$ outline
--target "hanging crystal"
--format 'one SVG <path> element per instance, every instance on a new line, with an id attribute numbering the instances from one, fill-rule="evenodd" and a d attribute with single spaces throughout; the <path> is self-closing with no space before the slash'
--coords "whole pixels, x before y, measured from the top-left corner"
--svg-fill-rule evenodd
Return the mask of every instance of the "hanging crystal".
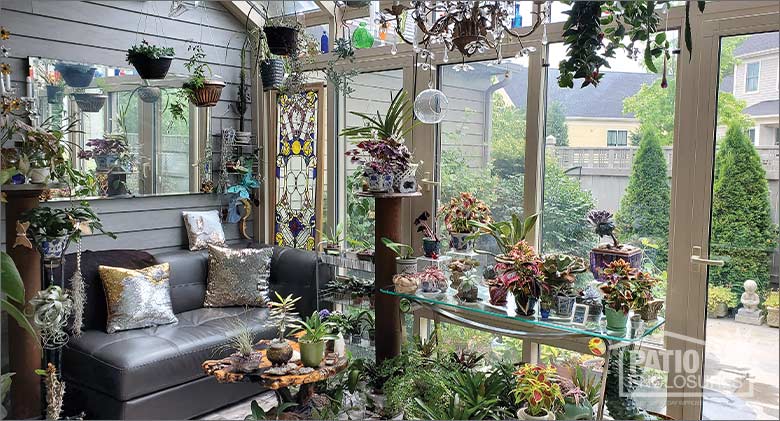
<path id="1" fill-rule="evenodd" d="M 446 44 L 443 53 L 443 61 L 444 63 L 448 63 L 449 61 L 448 50 L 446 46 Z"/>

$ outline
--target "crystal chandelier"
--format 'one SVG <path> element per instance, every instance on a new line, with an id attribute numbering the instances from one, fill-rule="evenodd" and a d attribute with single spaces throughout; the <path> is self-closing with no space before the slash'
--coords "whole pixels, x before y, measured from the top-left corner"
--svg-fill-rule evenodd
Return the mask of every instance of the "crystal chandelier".
<path id="1" fill-rule="evenodd" d="M 441 43 L 444 47 L 444 62 L 448 61 L 448 51 L 459 51 L 464 59 L 491 49 L 496 52 L 498 63 L 502 60 L 502 43 L 516 41 L 521 45 L 519 56 L 535 51 L 534 47 L 524 47 L 521 40 L 533 34 L 540 25 L 547 23 L 548 7 L 543 5 L 540 12 L 533 11 L 533 25 L 523 33 L 519 32 L 513 23 L 513 17 L 519 13 L 514 1 L 411 1 L 409 6 L 402 5 L 400 1 L 396 1 L 390 8 L 385 9 L 379 19 L 383 23 L 394 20 L 397 34 L 400 39 L 414 47 L 414 51 L 427 65 L 434 56 L 432 48 Z M 412 19 L 407 23 L 415 25 L 414 36 L 403 30 L 404 19 Z"/>

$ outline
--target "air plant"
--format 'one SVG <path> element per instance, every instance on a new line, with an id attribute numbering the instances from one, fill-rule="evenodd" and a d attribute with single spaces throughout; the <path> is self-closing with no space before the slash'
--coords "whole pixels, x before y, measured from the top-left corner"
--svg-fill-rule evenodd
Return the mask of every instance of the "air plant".
<path id="1" fill-rule="evenodd" d="M 62 411 L 64 392 L 65 394 L 65 383 L 60 380 L 57 374 L 57 369 L 52 363 L 48 363 L 46 370 L 40 369 L 35 370 L 35 373 L 43 377 L 45 386 L 47 407 L 46 408 L 46 419 L 51 420 L 59 420 Z"/>
<path id="2" fill-rule="evenodd" d="M 251 331 L 246 323 L 241 319 L 237 317 L 230 322 L 230 327 L 236 332 L 231 336 L 229 336 L 227 343 L 224 344 L 217 348 L 215 352 L 220 353 L 224 352 L 235 353 L 240 357 L 247 358 L 252 354 L 256 340 L 255 333 Z"/>

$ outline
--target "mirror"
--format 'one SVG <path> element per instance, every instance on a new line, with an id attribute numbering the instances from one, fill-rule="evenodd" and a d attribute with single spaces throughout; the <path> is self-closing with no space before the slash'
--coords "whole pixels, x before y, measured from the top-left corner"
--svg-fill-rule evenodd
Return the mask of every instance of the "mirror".
<path id="1" fill-rule="evenodd" d="M 116 67 L 97 64 L 88 64 L 51 59 L 29 57 L 29 64 L 35 80 L 34 89 L 38 112 L 37 124 L 48 122 L 60 127 L 76 122 L 76 132 L 70 134 L 68 139 L 80 152 L 70 157 L 74 166 L 94 172 L 101 186 L 101 195 L 106 197 L 189 193 L 200 191 L 203 148 L 207 139 L 199 139 L 208 133 L 209 109 L 197 109 L 191 106 L 181 119 L 174 118 L 169 107 L 173 98 L 187 77 L 170 73 L 162 80 L 142 80 L 132 67 Z"/>

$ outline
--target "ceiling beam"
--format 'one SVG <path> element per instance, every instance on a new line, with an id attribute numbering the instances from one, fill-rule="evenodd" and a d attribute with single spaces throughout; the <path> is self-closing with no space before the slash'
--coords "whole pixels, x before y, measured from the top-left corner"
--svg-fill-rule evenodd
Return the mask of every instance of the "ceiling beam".
<path id="1" fill-rule="evenodd" d="M 331 16 L 335 16 L 336 3 L 335 1 L 315 0 L 315 2 L 323 12 L 325 12 Z"/>
<path id="2" fill-rule="evenodd" d="M 256 9 L 247 1 L 219 1 L 223 6 L 227 10 L 237 19 L 243 24 L 246 22 L 248 15 L 250 23 L 258 27 L 263 27 L 264 23 L 264 19 Z"/>

